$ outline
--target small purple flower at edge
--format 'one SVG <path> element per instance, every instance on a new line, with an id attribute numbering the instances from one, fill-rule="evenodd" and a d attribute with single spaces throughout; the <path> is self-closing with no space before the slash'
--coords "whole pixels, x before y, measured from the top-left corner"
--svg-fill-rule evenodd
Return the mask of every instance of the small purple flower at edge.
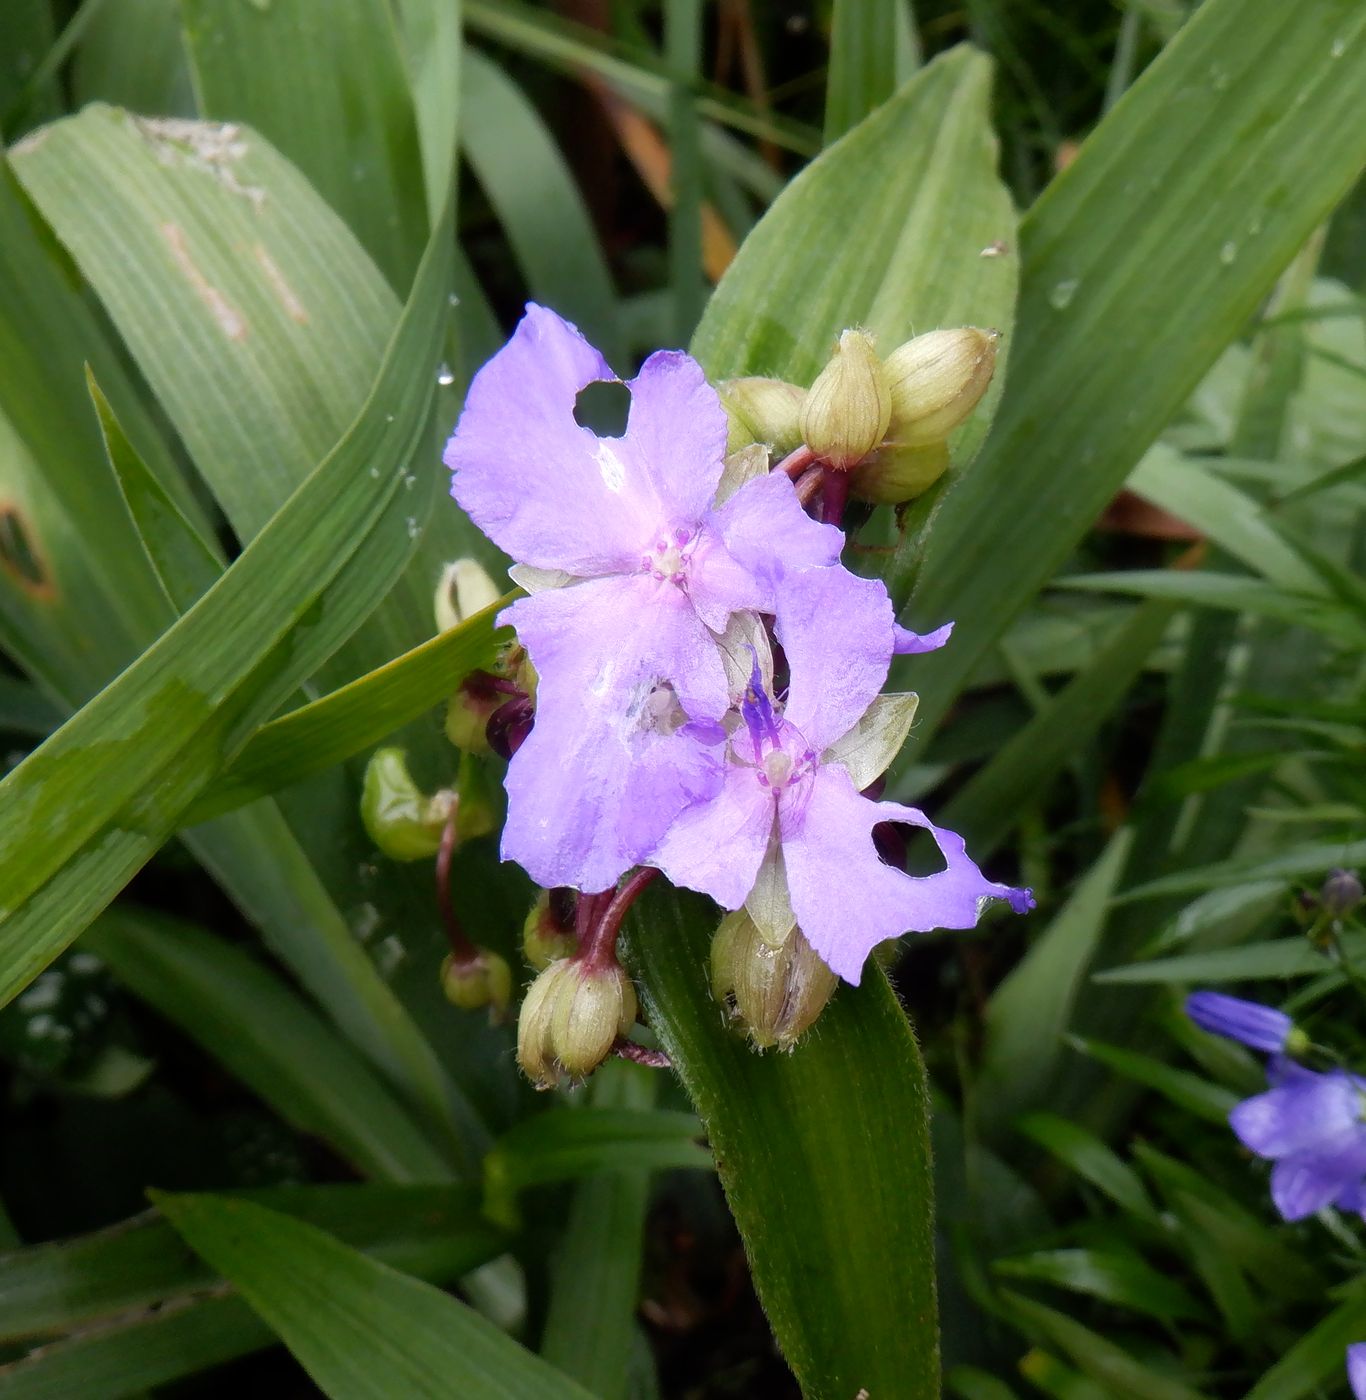
<path id="1" fill-rule="evenodd" d="M 1237 1104 L 1228 1117 L 1234 1132 L 1249 1150 L 1273 1163 L 1270 1194 L 1279 1213 L 1287 1222 L 1302 1219 L 1331 1204 L 1348 1211 L 1363 1212 L 1366 1200 L 1366 1080 L 1338 1069 L 1321 1074 L 1279 1057 L 1269 1064 L 1270 1090 Z"/>
<path id="2" fill-rule="evenodd" d="M 1355 1400 L 1366 1400 L 1366 1342 L 1348 1345 L 1346 1359 L 1348 1378 Z"/>
<path id="3" fill-rule="evenodd" d="M 1211 991 L 1198 991 L 1191 994 L 1186 1001 L 1186 1013 L 1195 1024 L 1208 1033 L 1237 1041 L 1253 1049 L 1272 1054 L 1284 1053 L 1295 1030 L 1293 1021 L 1285 1013 L 1258 1003 Z"/>

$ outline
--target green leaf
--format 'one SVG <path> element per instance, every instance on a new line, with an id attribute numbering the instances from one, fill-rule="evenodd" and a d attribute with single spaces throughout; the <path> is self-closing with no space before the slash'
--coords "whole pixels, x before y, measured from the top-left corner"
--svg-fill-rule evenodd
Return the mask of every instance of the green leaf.
<path id="1" fill-rule="evenodd" d="M 1036 1112 L 1027 1115 L 1016 1124 L 1018 1130 L 1042 1146 L 1079 1176 L 1101 1191 L 1128 1213 L 1147 1221 L 1156 1221 L 1157 1214 L 1146 1188 L 1137 1172 L 1090 1131 L 1071 1121 L 1050 1113 Z"/>
<path id="2" fill-rule="evenodd" d="M 189 924 L 150 913 L 116 909 L 104 915 L 86 934 L 82 944 L 107 962 L 118 979 L 169 1018 L 299 1130 L 320 1136 L 365 1173 L 394 1182 L 432 1182 L 448 1179 L 452 1169 L 354 1049 L 269 969 L 239 949 Z"/>
<path id="3" fill-rule="evenodd" d="M 1166 1321 L 1200 1319 L 1206 1312 L 1184 1287 L 1135 1256 L 1089 1249 L 1061 1249 L 995 1259 L 991 1269 L 1001 1276 L 1051 1284 Z"/>
<path id="4" fill-rule="evenodd" d="M 1040 1334 L 1067 1354 L 1082 1371 L 1103 1386 L 1107 1395 L 1120 1400 L 1202 1400 L 1200 1393 L 1176 1379 L 1141 1363 L 1122 1348 L 1058 1311 L 1015 1293 L 1003 1292 L 1002 1298 L 1028 1331 Z"/>
<path id="5" fill-rule="evenodd" d="M 506 232 L 531 294 L 573 322 L 610 362 L 623 369 L 619 320 L 611 275 L 587 209 L 560 148 L 534 106 L 502 69 L 475 51 L 465 51 L 461 78 L 465 107 L 460 136 L 463 152 Z"/>
<path id="6" fill-rule="evenodd" d="M 510 599 L 503 599 L 367 675 L 258 729 L 218 779 L 181 819 L 190 825 L 311 777 L 376 745 L 450 696 L 469 672 L 492 665 L 508 634 L 496 628 L 493 621 Z"/>
<path id="7" fill-rule="evenodd" d="M 1292 592 L 1263 581 L 1222 572 L 1199 572 L 1170 569 L 1158 569 L 1084 575 L 1069 575 L 1054 580 L 1051 586 L 1082 591 L 1117 592 L 1150 599 L 1163 599 L 1201 607 L 1249 613 L 1318 630 L 1328 637 L 1359 648 L 1365 635 L 1361 624 L 1349 608 L 1321 596 Z"/>
<path id="8" fill-rule="evenodd" d="M 1351 1287 L 1350 1296 L 1289 1349 L 1258 1381 L 1244 1400 L 1296 1400 L 1318 1392 L 1320 1386 L 1331 1383 L 1342 1374 L 1347 1346 L 1360 1341 L 1366 1334 L 1366 1288 L 1358 1281 Z"/>
<path id="9" fill-rule="evenodd" d="M 1145 454 L 1126 481 L 1127 488 L 1198 529 L 1223 550 L 1261 576 L 1287 590 L 1316 594 L 1324 591 L 1317 573 L 1306 563 L 1253 498 L 1203 468 L 1198 459 L 1180 454 L 1160 442 Z"/>
<path id="10" fill-rule="evenodd" d="M 1249 858 L 1236 858 L 1182 871 L 1147 882 L 1126 891 L 1120 898 L 1126 901 L 1152 898 L 1161 896 L 1200 893 L 1208 889 L 1254 881 L 1289 880 L 1303 876 L 1323 878 L 1333 868 L 1350 868 L 1366 862 L 1366 840 L 1344 842 L 1323 842 L 1294 847 L 1279 854 Z"/>
<path id="11" fill-rule="evenodd" d="M 0 1253 L 0 1334 L 6 1339 L 54 1335 L 105 1322 L 184 1294 L 206 1291 L 215 1281 L 214 1271 L 187 1252 L 175 1231 L 154 1211 L 77 1238 Z M 500 1252 L 506 1242 L 501 1233 L 481 1220 L 478 1193 L 473 1188 L 446 1186 L 329 1185 L 284 1187 L 234 1194 L 326 1229 L 353 1247 L 372 1252 L 393 1265 L 431 1277 L 455 1277 Z"/>
<path id="12" fill-rule="evenodd" d="M 744 1239 L 758 1291 L 777 1340 L 808 1395 L 851 1396 L 859 1389 L 915 1400 L 939 1395 L 932 1233 L 932 1181 L 926 1125 L 927 1086 L 915 1039 L 882 972 L 870 963 L 860 987 L 842 986 L 812 1032 L 791 1054 L 759 1055 L 723 1025 L 706 982 L 709 941 L 716 921 L 710 905 L 694 897 L 649 892 L 627 924 L 626 951 L 653 1026 L 703 1120 L 730 1205 Z"/>
<path id="13" fill-rule="evenodd" d="M 589 1393 L 519 1346 L 473 1310 L 430 1286 L 354 1251 L 318 1228 L 242 1200 L 199 1195 L 157 1197 L 159 1208 L 192 1247 L 236 1285 L 253 1309 L 268 1323 L 330 1400 L 436 1400 L 460 1393 L 505 1400 L 588 1400 Z"/>
<path id="14" fill-rule="evenodd" d="M 549 1302 L 540 1353 L 603 1400 L 627 1400 L 631 1360 L 638 1336 L 635 1318 L 639 1302 L 650 1165 L 669 1166 L 668 1161 L 651 1162 L 628 1147 L 615 1166 L 582 1182 L 575 1190 L 565 1228 L 551 1261 Z M 596 1113 L 651 1118 L 658 1077 L 648 1069 L 618 1061 L 598 1069 L 590 1093 Z"/>
<path id="15" fill-rule="evenodd" d="M 1226 1125 L 1229 1113 L 1237 1101 L 1237 1095 L 1196 1075 L 1170 1067 L 1148 1056 L 1079 1036 L 1069 1036 L 1068 1041 L 1075 1049 L 1090 1056 L 1116 1072 L 1154 1090 L 1179 1107 L 1222 1126 Z"/>
<path id="16" fill-rule="evenodd" d="M 220 577 L 226 565 L 217 546 L 209 542 L 185 514 L 138 454 L 92 374 L 87 370 L 88 385 L 103 434 L 106 452 L 136 531 L 171 608 L 177 616 L 188 610 Z"/>
<path id="17" fill-rule="evenodd" d="M 988 1136 L 999 1133 L 1007 1118 L 1036 1106 L 1056 1068 L 1077 996 L 1104 928 L 1105 913 L 1128 856 L 1133 832 L 1122 828 L 1078 885 L 1064 906 L 992 995 L 985 1018 L 985 1048 L 972 1102 L 977 1123 Z"/>
<path id="18" fill-rule="evenodd" d="M 573 23 L 519 0 L 463 0 L 469 30 L 568 73 L 577 80 L 586 72 L 600 76 L 615 90 L 652 115 L 663 117 L 672 72 L 654 51 L 614 42 L 586 25 Z M 805 127 L 758 108 L 722 88 L 698 82 L 696 101 L 699 115 L 804 155 L 815 154 L 819 137 Z"/>
<path id="19" fill-rule="evenodd" d="M 831 54 L 827 79 L 824 141 L 827 147 L 850 130 L 890 96 L 896 84 L 900 25 L 905 7 L 901 0 L 835 0 L 831 26 Z"/>
<path id="20" fill-rule="evenodd" d="M 179 1235 L 152 1213 L 80 1239 L 0 1256 L 0 1296 L 16 1331 L 35 1333 L 71 1329 L 71 1336 L 45 1341 L 30 1353 L 0 1367 L 0 1394 L 8 1400 L 117 1400 L 270 1345 L 275 1337 L 239 1296 L 223 1296 L 227 1286 L 187 1252 Z M 502 1250 L 502 1237 L 476 1220 L 477 1201 L 468 1191 L 440 1188 L 326 1186 L 246 1193 L 250 1200 L 304 1217 L 393 1266 L 445 1284 L 467 1274 Z"/>
<path id="21" fill-rule="evenodd" d="M 1109 983 L 1138 984 L 1228 982 L 1316 976 L 1329 970 L 1330 962 L 1304 936 L 1256 942 L 1234 947 L 1197 952 L 1109 969 L 1094 974 L 1093 981 Z M 1355 958 L 1366 955 L 1366 935 L 1349 935 L 1344 940 L 1347 956 Z"/>
<path id="22" fill-rule="evenodd" d="M 427 236 L 428 220 L 417 128 L 392 10 L 383 0 L 355 0 L 322 17 L 311 0 L 274 0 L 264 8 L 251 4 L 224 5 L 213 0 L 182 0 L 185 33 L 204 117 L 249 123 L 273 141 L 348 225 L 400 295 L 407 290 Z"/>
<path id="23" fill-rule="evenodd" d="M 843 328 L 857 325 L 873 331 L 887 352 L 925 327 L 971 324 L 1000 329 L 1009 343 L 1016 283 L 1013 209 L 995 171 L 996 148 L 988 117 L 991 69 L 985 57 L 962 46 L 935 60 L 855 130 L 812 162 L 785 190 L 747 239 L 710 300 L 691 347 L 712 378 L 767 374 L 808 385 L 826 362 L 831 344 Z M 956 439 L 956 458 L 963 461 L 984 432 L 997 395 L 994 388 Z M 980 256 L 999 240 L 1007 246 L 1000 256 Z"/>
<path id="24" fill-rule="evenodd" d="M 1224 347 L 1236 337 L 1301 245 L 1356 179 L 1366 152 L 1366 128 L 1354 119 L 1366 73 L 1365 14 L 1354 0 L 1329 0 L 1306 11 L 1290 11 L 1278 0 L 1208 0 L 1088 137 L 1075 160 L 1055 179 L 1021 224 L 1022 286 L 1008 385 L 985 448 L 942 505 L 924 561 L 899 558 L 888 578 L 898 603 L 917 569 L 912 620 L 957 619 L 953 646 L 914 661 L 923 732 L 934 729 L 978 660 L 1052 575 Z"/>
<path id="25" fill-rule="evenodd" d="M 411 545 L 401 530 L 374 532 L 399 487 L 408 456 L 423 436 L 433 385 L 412 371 L 435 358 L 449 269 L 448 223 L 436 233 L 370 399 L 352 429 L 213 588 L 140 659 L 5 779 L 0 865 L 0 1001 L 7 1000 L 90 921 L 175 828 L 180 812 L 218 771 L 237 743 L 337 646 L 377 602 Z M 78 123 L 94 121 L 98 130 L 124 119 L 94 110 L 47 131 L 47 144 L 61 150 L 62 137 L 79 142 Z M 290 636 L 306 615 L 311 626 Z M 89 769 L 99 761 L 98 782 Z"/>
<path id="26" fill-rule="evenodd" d="M 163 483 L 174 480 L 174 472 L 131 387 L 127 373 L 43 230 L 37 225 L 7 162 L 0 158 L 0 233 L 9 272 L 0 281 L 0 444 L 0 486 L 7 504 L 0 582 L 0 637 L 7 651 L 51 696 L 80 700 L 118 673 L 132 653 L 170 620 L 170 614 L 125 513 L 115 481 L 105 468 L 99 428 L 84 385 L 83 366 L 90 363 L 145 457 L 151 458 Z M 105 549 L 67 546 L 100 539 Z"/>
<path id="27" fill-rule="evenodd" d="M 589 1106 L 581 1108 L 554 1109 L 525 1118 L 502 1136 L 484 1159 L 486 1199 L 490 1218 L 505 1219 L 510 1200 L 525 1187 L 608 1172 L 677 1168 L 712 1169 L 711 1154 L 698 1142 L 703 1130 L 694 1115 L 673 1111 Z"/>
<path id="28" fill-rule="evenodd" d="M 982 860 L 1003 842 L 1027 805 L 1044 799 L 1054 778 L 1103 723 L 1128 692 L 1166 630 L 1175 610 L 1169 604 L 1151 603 L 1141 608 L 1101 646 L 1092 660 L 1059 691 L 956 793 L 936 820 L 964 835 L 977 859 Z"/>

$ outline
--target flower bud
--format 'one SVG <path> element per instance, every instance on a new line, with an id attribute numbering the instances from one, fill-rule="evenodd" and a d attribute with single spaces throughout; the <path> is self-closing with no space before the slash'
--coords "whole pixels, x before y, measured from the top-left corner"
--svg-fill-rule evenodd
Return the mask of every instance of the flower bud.
<path id="1" fill-rule="evenodd" d="M 857 499 L 880 504 L 900 504 L 924 494 L 950 466 L 947 441 L 942 440 L 928 445 L 908 447 L 886 443 L 856 468 L 851 479 L 851 494 Z"/>
<path id="2" fill-rule="evenodd" d="M 1365 893 L 1362 882 L 1355 872 L 1342 869 L 1335 869 L 1329 873 L 1321 888 L 1319 897 L 1322 908 L 1334 918 L 1341 919 L 1351 914 L 1361 902 Z"/>
<path id="3" fill-rule="evenodd" d="M 1185 1004 L 1186 1015 L 1200 1028 L 1210 1034 L 1234 1040 L 1256 1050 L 1271 1054 L 1290 1053 L 1293 1039 L 1295 1044 L 1303 1044 L 1303 1033 L 1295 1040 L 1297 1029 L 1289 1016 L 1277 1009 L 1222 993 L 1203 990 L 1190 993 Z"/>
<path id="4" fill-rule="evenodd" d="M 892 403 L 888 380 L 869 337 L 856 329 L 842 332 L 834 356 L 812 385 L 802 405 L 799 422 L 803 441 L 821 461 L 839 470 L 848 470 L 875 449 L 887 435 Z"/>
<path id="5" fill-rule="evenodd" d="M 443 632 L 458 625 L 473 614 L 495 603 L 502 595 L 493 580 L 483 567 L 473 559 L 463 558 L 446 565 L 434 594 L 434 609 L 437 631 Z"/>
<path id="6" fill-rule="evenodd" d="M 474 671 L 462 681 L 448 704 L 445 725 L 446 735 L 452 744 L 466 754 L 484 754 L 490 751 L 486 733 L 489 719 L 509 698 L 505 691 L 495 688 L 496 677 L 485 671 Z"/>
<path id="7" fill-rule="evenodd" d="M 764 939 L 748 914 L 742 909 L 723 918 L 713 941 L 711 953 L 712 994 L 729 1009 L 732 1018 L 743 1025 L 755 1047 L 789 1049 L 819 1016 L 837 986 L 838 978 L 819 958 L 800 929 L 795 926 L 781 946 L 775 948 Z"/>
<path id="8" fill-rule="evenodd" d="M 474 959 L 458 959 L 452 954 L 444 959 L 441 969 L 442 989 L 448 1000 L 461 1009 L 474 1010 L 488 1005 L 498 1017 L 506 1011 L 511 999 L 512 973 L 506 960 L 490 950 L 481 948 Z"/>
<path id="9" fill-rule="evenodd" d="M 638 1002 L 631 981 L 619 964 L 591 969 L 577 957 L 554 962 L 537 977 L 524 1001 L 518 1025 L 518 1061 L 538 1087 L 549 1088 L 565 1079 L 583 1079 L 606 1057 L 617 1038 L 626 1034 L 635 1022 Z"/>
<path id="10" fill-rule="evenodd" d="M 525 921 L 523 931 L 523 953 L 529 965 L 542 970 L 555 960 L 567 957 L 575 951 L 577 945 L 574 932 L 573 894 L 566 890 L 541 890 Z"/>
<path id="11" fill-rule="evenodd" d="M 456 794 L 445 788 L 428 797 L 418 789 L 408 771 L 404 750 L 387 746 L 375 751 L 366 767 L 361 802 L 362 821 L 374 845 L 385 855 L 395 860 L 410 861 L 436 855 L 444 827 L 458 804 Z"/>
<path id="12" fill-rule="evenodd" d="M 795 450 L 802 440 L 799 415 L 806 392 L 798 386 L 772 378 L 750 377 L 724 381 L 718 387 L 718 393 L 729 422 L 727 453 L 731 454 L 755 443 L 767 444 L 779 455 Z"/>
<path id="13" fill-rule="evenodd" d="M 934 331 L 909 340 L 892 352 L 883 365 L 891 400 L 890 439 L 899 446 L 914 447 L 939 442 L 967 418 L 984 394 L 994 373 L 999 335 L 996 331 L 969 327 Z"/>

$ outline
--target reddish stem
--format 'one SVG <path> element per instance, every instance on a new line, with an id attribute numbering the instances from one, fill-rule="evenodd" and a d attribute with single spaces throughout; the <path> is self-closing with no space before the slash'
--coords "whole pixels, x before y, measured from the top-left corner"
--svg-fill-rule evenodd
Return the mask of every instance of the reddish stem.
<path id="1" fill-rule="evenodd" d="M 438 910 L 453 958 L 457 965 L 467 966 L 478 960 L 479 952 L 463 929 L 455 913 L 450 886 L 451 862 L 457 842 L 457 813 L 453 811 L 443 828 L 435 865 Z"/>
<path id="2" fill-rule="evenodd" d="M 838 527 L 842 525 L 843 517 L 849 494 L 849 472 L 827 469 L 824 474 L 821 515 L 823 522 Z"/>
<path id="3" fill-rule="evenodd" d="M 604 909 L 600 903 L 593 910 L 593 922 L 586 934 L 581 930 L 579 960 L 586 970 L 592 972 L 602 971 L 616 961 L 616 942 L 625 916 L 640 894 L 660 873 L 652 867 L 644 867 L 632 874 L 611 897 Z M 594 897 L 601 902 L 602 895 Z"/>
<path id="4" fill-rule="evenodd" d="M 816 459 L 814 452 L 807 445 L 802 445 L 789 454 L 773 468 L 773 472 L 783 472 L 795 481 L 806 469 L 815 463 Z"/>
<path id="5" fill-rule="evenodd" d="M 804 507 L 808 506 L 822 489 L 825 470 L 819 466 L 810 466 L 802 475 L 796 484 L 795 490 L 799 503 Z"/>

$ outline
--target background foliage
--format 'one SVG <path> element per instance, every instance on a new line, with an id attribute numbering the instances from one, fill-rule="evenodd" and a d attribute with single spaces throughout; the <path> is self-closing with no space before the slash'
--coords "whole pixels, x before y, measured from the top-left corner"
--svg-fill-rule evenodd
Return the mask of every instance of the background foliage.
<path id="1" fill-rule="evenodd" d="M 0 1396 L 223 1395 L 256 1383 L 333 1396 L 902 1396 L 948 1394 L 1282 1399 L 1343 1393 L 1342 1348 L 1366 1336 L 1360 1227 L 1335 1216 L 1285 1228 L 1222 1118 L 1260 1080 L 1252 1060 L 1191 1030 L 1177 1009 L 1187 985 L 1241 985 L 1306 1017 L 1317 1037 L 1360 1050 L 1359 924 L 1307 939 L 1324 874 L 1366 860 L 1363 706 L 1366 218 L 1360 196 L 1366 16 L 1352 0 L 1032 3 L 505 0 L 11 0 L 0 19 L 0 725 L 8 774 L 0 788 Z M 430 866 L 379 857 L 356 816 L 365 755 L 397 736 L 424 786 L 498 778 L 460 763 L 441 732 L 440 703 L 495 645 L 491 610 L 434 639 L 431 594 L 442 563 L 461 555 L 502 562 L 447 498 L 439 454 L 469 378 L 531 296 L 572 318 L 623 373 L 655 346 L 689 344 L 713 378 L 761 372 L 809 382 L 843 326 L 865 325 L 887 346 L 934 325 L 982 324 L 1005 334 L 996 388 L 955 440 L 955 469 L 932 498 L 859 521 L 849 560 L 886 578 L 910 626 L 958 620 L 952 647 L 905 664 L 921 709 L 889 791 L 961 831 L 995 876 L 1033 884 L 1038 913 L 917 944 L 836 1001 L 793 1055 L 757 1057 L 722 1027 L 702 978 L 712 916 L 704 903 L 655 893 L 632 919 L 627 954 L 676 1077 L 613 1061 L 582 1092 L 537 1097 L 514 1071 L 509 1030 L 448 1006 L 437 985 L 443 943 Z M 514 960 L 532 889 L 484 837 L 457 852 L 454 888 L 473 936 Z"/>

